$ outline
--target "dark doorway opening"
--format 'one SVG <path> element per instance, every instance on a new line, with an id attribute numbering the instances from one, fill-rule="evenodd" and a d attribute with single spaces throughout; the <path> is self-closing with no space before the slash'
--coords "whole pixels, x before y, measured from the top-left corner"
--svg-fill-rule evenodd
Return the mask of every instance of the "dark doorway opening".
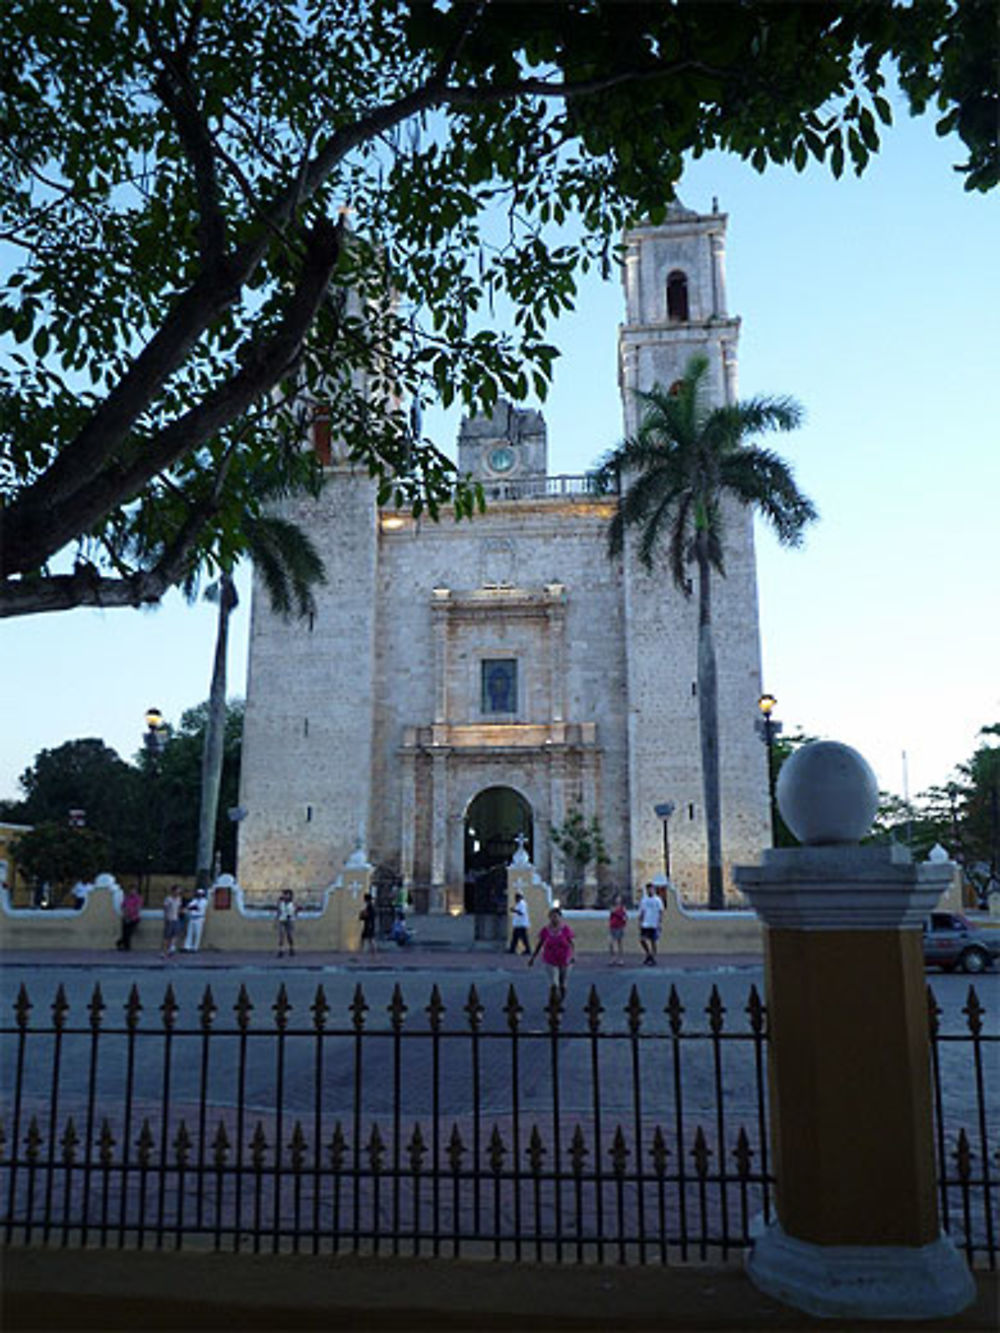
<path id="1" fill-rule="evenodd" d="M 517 835 L 524 834 L 524 847 L 531 858 L 533 850 L 533 819 L 531 805 L 514 789 L 507 787 L 491 787 L 480 792 L 469 805 L 465 816 L 464 871 L 464 910 L 477 918 L 476 938 L 503 938 L 506 933 L 506 869 L 518 848 Z"/>

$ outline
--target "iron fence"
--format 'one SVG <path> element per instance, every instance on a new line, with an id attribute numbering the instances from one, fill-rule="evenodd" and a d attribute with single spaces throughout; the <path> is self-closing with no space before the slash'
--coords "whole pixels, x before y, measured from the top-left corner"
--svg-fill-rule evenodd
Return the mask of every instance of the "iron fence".
<path id="1" fill-rule="evenodd" d="M 42 1024 L 23 985 L 10 1024 L 0 1029 L 0 1079 L 6 1095 L 0 1126 L 0 1232 L 7 1242 L 52 1245 L 416 1254 L 634 1263 L 729 1259 L 749 1245 L 753 1218 L 772 1215 L 774 1185 L 767 1140 L 767 1014 L 754 986 L 735 1015 L 714 986 L 694 1024 L 672 985 L 663 1005 L 645 1007 L 634 985 L 621 1012 L 607 1015 L 596 989 L 569 1007 L 552 991 L 545 1009 L 528 1016 L 513 985 L 495 1012 L 487 1013 L 475 986 L 447 1009 L 437 985 L 415 1013 L 396 984 L 387 1007 L 373 1007 L 360 984 L 338 1023 L 321 984 L 303 1015 L 282 984 L 270 1005 L 256 1007 L 243 984 L 231 1012 L 220 1012 L 210 988 L 185 1016 L 169 984 L 151 1019 L 135 985 L 116 1018 L 97 987 L 76 1016 L 60 986 Z M 996 1263 L 997 1109 L 988 1099 L 989 1042 L 977 993 L 970 988 L 964 1032 L 946 1024 L 931 993 L 932 1061 L 942 1218 L 972 1262 Z"/>

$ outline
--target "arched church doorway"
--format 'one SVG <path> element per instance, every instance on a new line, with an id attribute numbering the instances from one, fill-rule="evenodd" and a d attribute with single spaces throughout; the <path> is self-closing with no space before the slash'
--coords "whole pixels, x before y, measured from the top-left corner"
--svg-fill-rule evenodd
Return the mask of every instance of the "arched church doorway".
<path id="1" fill-rule="evenodd" d="M 483 789 L 470 803 L 465 814 L 464 864 L 465 910 L 480 917 L 495 915 L 504 916 L 506 909 L 506 870 L 517 848 L 517 834 L 523 834 L 528 855 L 532 855 L 533 817 L 531 804 L 513 788 L 497 786 Z"/>

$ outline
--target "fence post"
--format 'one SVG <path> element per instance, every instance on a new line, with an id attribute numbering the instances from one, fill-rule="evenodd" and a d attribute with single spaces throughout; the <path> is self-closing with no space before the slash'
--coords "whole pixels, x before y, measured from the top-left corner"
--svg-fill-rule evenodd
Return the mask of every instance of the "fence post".
<path id="1" fill-rule="evenodd" d="M 778 807 L 803 847 L 767 850 L 758 867 L 738 867 L 733 875 L 764 923 L 766 979 L 770 1034 L 771 1141 L 776 1175 L 777 1220 L 759 1234 L 748 1261 L 749 1276 L 761 1290 L 813 1315 L 860 1318 L 947 1317 L 968 1305 L 976 1290 L 959 1251 L 940 1229 L 933 1147 L 928 1024 L 921 936 L 923 921 L 951 879 L 951 865 L 915 865 L 904 847 L 859 845 L 877 809 L 878 783 L 860 754 L 837 742 L 818 742 L 800 749 L 783 767 L 778 784 Z"/>

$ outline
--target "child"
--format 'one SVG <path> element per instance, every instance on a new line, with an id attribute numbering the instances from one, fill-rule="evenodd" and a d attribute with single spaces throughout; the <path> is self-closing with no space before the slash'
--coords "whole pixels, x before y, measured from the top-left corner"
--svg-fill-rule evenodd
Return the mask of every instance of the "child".
<path id="1" fill-rule="evenodd" d="M 623 904 L 621 894 L 616 894 L 613 899 L 608 921 L 609 937 L 610 966 L 623 966 L 624 962 L 623 944 L 627 923 L 627 912 Z"/>
<path id="2" fill-rule="evenodd" d="M 570 927 L 563 923 L 561 911 L 557 908 L 552 908 L 549 913 L 548 925 L 541 929 L 535 949 L 529 960 L 529 966 L 533 966 L 536 957 L 541 950 L 548 971 L 551 985 L 558 988 L 561 1000 L 566 998 L 568 967 L 574 963 L 574 934 Z"/>

